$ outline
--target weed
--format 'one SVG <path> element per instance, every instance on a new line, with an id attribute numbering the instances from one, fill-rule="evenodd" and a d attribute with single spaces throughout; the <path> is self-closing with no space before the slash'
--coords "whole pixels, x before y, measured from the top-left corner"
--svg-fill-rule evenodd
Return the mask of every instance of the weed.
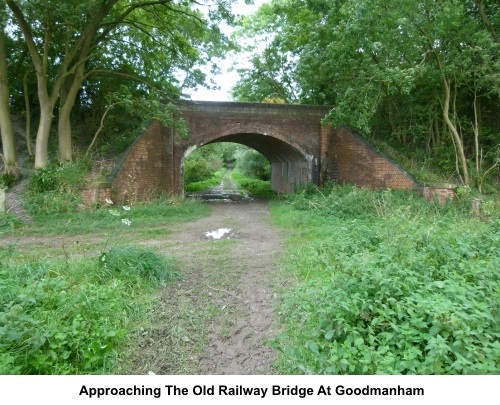
<path id="1" fill-rule="evenodd" d="M 289 255 L 283 261 L 282 266 L 288 274 L 298 278 L 297 286 L 286 292 L 280 312 L 287 329 L 272 343 L 282 354 L 278 364 L 278 371 L 289 373 L 342 374 L 495 374 L 500 367 L 499 322 L 500 240 L 498 211 L 486 222 L 473 218 L 464 202 L 442 205 L 429 203 L 410 194 L 391 191 L 374 192 L 353 187 L 334 187 L 321 193 L 301 194 L 287 197 L 284 203 L 273 202 L 273 216 L 278 223 L 290 230 Z"/>
<path id="2" fill-rule="evenodd" d="M 272 197 L 276 196 L 276 192 L 271 189 L 270 181 L 266 181 L 254 178 L 249 178 L 237 171 L 233 171 L 232 176 L 233 180 L 243 189 L 252 195 L 256 196 L 267 197 Z"/>

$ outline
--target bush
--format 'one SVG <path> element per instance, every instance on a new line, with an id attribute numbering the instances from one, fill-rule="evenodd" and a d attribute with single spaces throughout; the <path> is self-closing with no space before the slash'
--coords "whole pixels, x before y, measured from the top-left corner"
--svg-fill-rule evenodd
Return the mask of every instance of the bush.
<path id="1" fill-rule="evenodd" d="M 63 193 L 74 190 L 74 189 L 81 184 L 85 175 L 90 169 L 90 163 L 87 159 L 70 164 L 61 164 L 57 162 L 52 163 L 43 168 L 39 169 L 36 174 L 31 177 L 28 187 L 29 191 L 33 194 L 56 191 Z"/>
<path id="2" fill-rule="evenodd" d="M 162 283 L 172 281 L 178 277 L 178 273 L 173 263 L 162 256 L 144 248 L 123 246 L 125 247 L 116 247 L 101 255 L 100 260 L 101 265 L 109 276 L 121 276 L 130 277 L 134 279 L 139 277 L 152 282 L 160 282 Z"/>
<path id="3" fill-rule="evenodd" d="M 155 253 L 141 248 L 131 247 L 127 248 L 113 248 L 98 260 L 94 258 L 73 260 L 46 260 L 35 262 L 17 262 L 13 253 L 9 251 L 0 256 L 0 374 L 73 374 L 108 373 L 116 365 L 117 353 L 132 328 L 132 323 L 143 317 L 148 305 L 148 298 L 157 284 L 173 279 L 176 273 L 170 261 Z"/>
<path id="4" fill-rule="evenodd" d="M 374 192 L 348 187 L 335 187 L 320 194 L 291 196 L 274 212 L 280 222 L 295 230 L 289 256 L 283 265 L 301 280 L 297 288 L 286 294 L 281 312 L 289 328 L 274 344 L 284 355 L 280 366 L 289 371 L 322 374 L 494 374 L 500 367 L 500 292 L 497 287 L 500 280 L 500 235 L 498 218 L 492 217 L 487 223 L 474 219 L 459 203 L 444 205 L 434 204 L 406 193 L 388 191 Z"/>
<path id="5" fill-rule="evenodd" d="M 186 159 L 184 163 L 184 181 L 186 185 L 192 183 L 204 181 L 209 179 L 215 174 L 214 170 L 210 168 L 209 164 L 205 161 L 200 159 Z"/>
<path id="6" fill-rule="evenodd" d="M 239 187 L 245 190 L 249 193 L 255 196 L 268 197 L 272 197 L 276 196 L 276 192 L 271 189 L 270 182 L 253 178 L 249 178 L 243 175 L 237 171 L 233 171 L 232 176 L 233 180 L 237 183 Z"/>
<path id="7" fill-rule="evenodd" d="M 251 149 L 241 149 L 236 154 L 236 164 L 235 169 L 245 176 L 261 180 L 266 181 L 270 180 L 270 162 L 260 153 L 255 150 Z"/>
<path id="8" fill-rule="evenodd" d="M 76 211 L 80 198 L 78 191 L 80 185 L 84 182 L 84 178 L 90 169 L 90 162 L 86 160 L 66 165 L 61 165 L 58 161 L 38 170 L 36 174 L 32 176 L 28 185 L 28 190 L 25 202 L 25 208 L 28 213 L 33 215 L 63 213 Z"/>

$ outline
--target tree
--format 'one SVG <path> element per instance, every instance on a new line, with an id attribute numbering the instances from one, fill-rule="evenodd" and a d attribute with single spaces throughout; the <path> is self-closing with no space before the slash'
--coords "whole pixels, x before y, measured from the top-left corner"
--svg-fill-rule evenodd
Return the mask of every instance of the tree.
<path id="1" fill-rule="evenodd" d="M 10 174 L 17 178 L 19 175 L 18 165 L 11 117 L 10 113 L 9 94 L 9 86 L 7 68 L 7 56 L 4 36 L 5 18 L 5 14 L 3 9 L 0 9 L 0 95 L 0 128 L 3 152 L 4 167 L 4 171 L 6 174 Z"/>
<path id="2" fill-rule="evenodd" d="M 396 0 L 273 0 L 244 22 L 243 34 L 267 39 L 265 50 L 256 47 L 252 58 L 253 66 L 247 70 L 232 93 L 240 97 L 261 97 L 267 78 L 272 76 L 277 82 L 274 87 L 290 85 L 282 79 L 281 66 L 266 62 L 266 75 L 259 74 L 267 55 L 276 55 L 273 60 L 287 59 L 295 62 L 286 73 L 295 91 L 297 102 L 335 105 L 326 120 L 334 125 L 348 123 L 370 136 L 383 138 L 407 146 L 418 146 L 441 153 L 444 147 L 456 155 L 456 173 L 466 185 L 471 183 L 470 167 L 480 168 L 478 161 L 482 148 L 496 150 L 500 126 L 494 112 L 500 108 L 500 70 L 498 33 L 500 26 L 500 7 L 485 0 L 415 0 L 403 2 Z"/>
<path id="3" fill-rule="evenodd" d="M 151 50 L 158 50 L 174 61 L 169 70 L 193 67 L 193 61 L 199 59 L 198 48 L 208 42 L 208 24 L 199 11 L 193 11 L 190 6 L 196 1 L 152 0 L 133 1 L 117 0 L 105 0 L 98 2 L 91 0 L 72 0 L 64 2 L 53 0 L 42 0 L 35 2 L 7 0 L 7 4 L 13 14 L 22 33 L 36 73 L 40 115 L 40 120 L 36 140 L 35 167 L 44 167 L 48 161 L 48 141 L 56 106 L 59 101 L 58 115 L 59 155 L 60 160 L 71 160 L 72 153 L 71 134 L 71 113 L 86 81 L 93 75 L 114 73 L 131 78 L 140 78 L 142 83 L 153 82 L 162 74 L 156 69 L 154 77 L 148 76 L 151 71 L 151 65 L 137 62 L 151 60 Z M 125 74 L 116 70 L 116 64 L 124 61 L 112 48 L 119 41 L 128 42 L 128 66 L 132 71 Z M 217 27 L 212 27 L 212 32 L 220 33 Z M 222 6 L 225 2 L 219 1 L 215 4 Z M 207 46 L 207 53 L 215 50 Z M 136 55 L 131 55 L 132 50 L 138 51 Z M 216 43 L 221 44 L 225 41 L 219 39 Z M 106 64 L 111 70 L 102 69 Z M 159 66 L 165 69 L 165 62 Z M 140 64 L 141 70 L 136 69 Z"/>

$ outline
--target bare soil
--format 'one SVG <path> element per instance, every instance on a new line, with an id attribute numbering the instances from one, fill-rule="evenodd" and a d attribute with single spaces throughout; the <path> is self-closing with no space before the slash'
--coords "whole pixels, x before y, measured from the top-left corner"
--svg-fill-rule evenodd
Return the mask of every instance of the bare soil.
<path id="1" fill-rule="evenodd" d="M 275 294 L 273 288 L 277 266 L 276 262 L 282 250 L 280 233 L 270 224 L 268 203 L 255 201 L 247 203 L 212 203 L 212 215 L 190 223 L 185 223 L 165 240 L 149 240 L 142 244 L 155 245 L 159 250 L 177 258 L 182 268 L 183 280 L 166 288 L 158 299 L 157 307 L 152 315 L 151 325 L 145 326 L 137 348 L 131 348 L 132 356 L 125 369 L 128 374 L 226 374 L 236 375 L 271 374 L 275 353 L 265 340 L 276 336 Z M 186 314 L 186 307 L 202 312 L 205 308 L 211 308 L 210 316 L 198 318 L 196 314 L 184 315 L 184 320 L 195 324 L 185 326 L 179 334 L 172 330 L 172 325 L 182 324 L 182 320 L 176 319 L 178 313 Z M 209 239 L 204 233 L 220 228 L 232 228 L 231 232 L 220 240 Z M 196 329 L 195 338 L 188 331 Z M 204 328 L 204 333 L 200 333 L 199 328 Z"/>

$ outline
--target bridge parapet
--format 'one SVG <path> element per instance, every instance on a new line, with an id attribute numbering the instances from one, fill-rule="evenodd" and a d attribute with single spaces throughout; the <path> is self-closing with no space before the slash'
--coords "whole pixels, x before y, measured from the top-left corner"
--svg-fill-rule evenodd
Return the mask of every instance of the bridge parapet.
<path id="1" fill-rule="evenodd" d="M 414 189 L 419 183 L 402 169 L 370 146 L 367 141 L 345 127 L 334 129 L 327 125 L 322 125 L 321 121 L 332 107 L 324 106 L 248 103 L 212 102 L 181 101 L 178 107 L 186 123 L 190 137 L 186 140 L 180 139 L 172 128 L 168 128 L 154 121 L 145 133 L 136 140 L 115 172 L 112 184 L 119 200 L 149 199 L 163 193 L 170 195 L 183 194 L 183 163 L 186 156 L 197 147 L 216 142 L 234 142 L 246 145 L 262 153 L 271 162 L 271 187 L 279 193 L 289 193 L 309 182 L 321 185 L 328 181 L 353 184 L 374 189 L 383 188 Z"/>

